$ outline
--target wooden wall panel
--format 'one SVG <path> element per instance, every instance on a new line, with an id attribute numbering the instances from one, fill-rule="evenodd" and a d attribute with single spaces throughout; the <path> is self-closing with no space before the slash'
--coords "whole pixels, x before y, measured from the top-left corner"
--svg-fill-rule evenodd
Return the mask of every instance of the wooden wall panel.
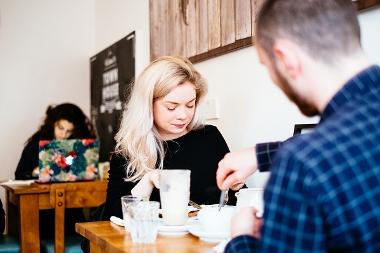
<path id="1" fill-rule="evenodd" d="M 221 16 L 221 45 L 224 46 L 232 43 L 235 42 L 235 2 L 230 0 L 221 0 L 221 8 L 220 6 L 221 12 L 220 10 Z"/>
<path id="2" fill-rule="evenodd" d="M 174 55 L 179 55 L 183 54 L 183 41 L 185 41 L 183 37 L 182 28 L 182 16 L 180 10 L 180 0 L 168 0 L 168 35 L 169 35 L 167 39 L 169 50 L 169 54 Z M 171 39 L 168 38 L 173 38 Z"/>
<path id="3" fill-rule="evenodd" d="M 185 55 L 189 57 L 193 56 L 197 54 L 197 46 L 199 38 L 198 28 L 199 18 L 199 14 L 197 11 L 197 4 L 196 0 L 189 0 L 187 6 L 182 6 L 182 9 L 183 8 L 187 7 L 185 11 L 186 13 L 186 19 L 187 23 L 188 24 L 184 23 L 184 28 L 186 32 L 185 51 Z"/>
<path id="4" fill-rule="evenodd" d="M 256 34 L 255 30 L 256 22 L 256 17 L 258 13 L 259 9 L 260 11 L 261 6 L 265 0 L 251 0 L 251 7 L 252 29 L 252 34 Z"/>
<path id="5" fill-rule="evenodd" d="M 252 45 L 252 40 L 255 34 L 256 14 L 265 0 L 150 0 L 150 28 L 151 40 L 150 44 L 151 54 L 151 60 L 163 55 L 181 55 L 190 58 L 191 61 L 197 62 L 230 52 L 245 47 Z M 353 0 L 353 2 L 359 11 L 376 5 L 380 5 L 380 0 Z"/>
<path id="6" fill-rule="evenodd" d="M 235 14 L 236 20 L 235 19 L 236 27 L 236 40 L 242 39 L 245 38 L 252 36 L 252 28 L 251 23 L 252 25 L 251 10 L 251 1 L 249 0 L 235 0 L 236 10 L 236 16 Z"/>
<path id="7" fill-rule="evenodd" d="M 204 53 L 208 51 L 208 20 L 207 15 L 208 17 L 207 6 L 207 1 L 205 0 L 200 0 L 202 1 L 197 1 L 196 11 L 198 12 L 199 22 L 199 26 L 198 24 L 199 29 L 198 34 L 199 37 L 197 45 L 197 54 L 199 54 Z"/>
<path id="8" fill-rule="evenodd" d="M 151 59 L 154 59 L 162 55 L 165 55 L 169 53 L 169 48 L 167 44 L 167 38 L 169 38 L 168 29 L 168 0 L 164 0 L 156 1 L 153 0 L 154 4 L 150 3 L 150 31 L 151 41 L 150 45 Z M 161 15 L 151 15 L 154 13 L 158 13 Z"/>
<path id="9" fill-rule="evenodd" d="M 219 47 L 221 44 L 221 36 L 220 15 L 220 0 L 207 0 L 208 19 L 208 50 L 210 50 Z"/>
<path id="10" fill-rule="evenodd" d="M 210 50 L 219 47 L 221 44 L 220 22 L 220 0 L 207 0 L 207 14 L 208 36 L 208 50 Z"/>

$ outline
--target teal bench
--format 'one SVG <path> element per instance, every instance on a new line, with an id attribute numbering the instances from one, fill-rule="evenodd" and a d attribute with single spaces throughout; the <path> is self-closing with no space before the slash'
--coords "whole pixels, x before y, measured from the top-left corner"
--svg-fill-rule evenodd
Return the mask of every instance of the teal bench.
<path id="1" fill-rule="evenodd" d="M 82 252 L 81 247 L 82 237 L 79 235 L 71 235 L 69 236 L 65 236 L 65 253 L 83 253 L 83 250 Z M 41 253 L 54 253 L 54 239 L 47 239 L 49 240 L 44 239 L 46 240 L 41 240 Z"/>
<path id="2" fill-rule="evenodd" d="M 18 240 L 19 239 L 12 236 L 6 235 L 0 235 L 0 253 L 19 253 L 20 251 L 20 249 Z"/>

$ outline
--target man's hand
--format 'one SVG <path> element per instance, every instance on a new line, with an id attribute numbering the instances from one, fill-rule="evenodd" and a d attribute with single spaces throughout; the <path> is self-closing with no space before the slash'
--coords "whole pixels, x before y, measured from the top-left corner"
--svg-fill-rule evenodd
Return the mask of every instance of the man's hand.
<path id="1" fill-rule="evenodd" d="M 233 190 L 237 190 L 241 188 L 244 184 L 247 178 L 256 171 L 257 167 L 256 151 L 255 147 L 251 147 L 243 150 L 226 154 L 224 158 L 220 161 L 218 165 L 217 176 L 217 184 L 220 189 L 225 190 L 229 188 Z"/>
<path id="2" fill-rule="evenodd" d="M 244 207 L 233 216 L 231 223 L 231 237 L 233 238 L 242 235 L 250 235 L 258 239 L 260 238 L 260 234 L 262 223 L 262 219 L 256 217 L 257 210 L 251 207 Z"/>

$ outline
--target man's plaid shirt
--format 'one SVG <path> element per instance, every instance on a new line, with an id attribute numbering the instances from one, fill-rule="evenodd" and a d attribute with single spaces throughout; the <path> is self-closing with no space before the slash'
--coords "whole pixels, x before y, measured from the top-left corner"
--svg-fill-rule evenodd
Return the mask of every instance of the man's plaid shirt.
<path id="1" fill-rule="evenodd" d="M 372 66 L 351 79 L 331 100 L 322 114 L 320 122 L 313 132 L 292 138 L 281 145 L 270 168 L 271 174 L 264 195 L 265 203 L 264 220 L 260 241 L 248 236 L 240 236 L 232 240 L 226 247 L 226 252 L 289 252 L 293 253 L 322 252 L 363 252 L 380 252 L 380 67 Z"/>

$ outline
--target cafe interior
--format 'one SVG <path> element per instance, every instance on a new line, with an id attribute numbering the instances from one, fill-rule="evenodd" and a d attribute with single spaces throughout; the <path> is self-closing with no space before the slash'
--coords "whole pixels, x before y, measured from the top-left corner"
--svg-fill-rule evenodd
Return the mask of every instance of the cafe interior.
<path id="1" fill-rule="evenodd" d="M 89 241 L 88 246 L 92 252 L 219 252 L 220 238 L 206 235 L 200 231 L 173 231 L 163 229 L 153 244 L 134 243 L 125 228 L 123 217 L 115 217 L 110 221 L 98 221 L 68 226 L 69 220 L 65 215 L 68 209 L 82 208 L 86 219 L 93 216 L 106 199 L 107 182 L 110 154 L 114 148 L 113 138 L 119 127 L 119 119 L 128 88 L 133 81 L 151 61 L 165 55 L 178 55 L 188 58 L 207 81 L 209 90 L 202 106 L 203 122 L 217 127 L 232 152 L 263 142 L 285 140 L 293 135 L 295 128 L 302 126 L 310 127 L 319 121 L 319 117 L 305 117 L 272 81 L 265 68 L 260 62 L 252 40 L 255 36 L 255 14 L 264 0 L 137 0 L 103 0 L 60 1 L 38 0 L 33 1 L 11 0 L 0 0 L 0 115 L 3 130 L 0 134 L 1 169 L 0 174 L 0 195 L 5 215 L 5 227 L 0 242 L 0 252 L 82 252 L 81 243 L 85 237 Z M 16 180 L 15 172 L 26 142 L 41 125 L 48 106 L 71 102 L 79 107 L 94 126 L 99 146 L 99 165 L 92 181 L 68 182 L 36 183 L 32 180 Z M 372 62 L 380 64 L 380 1 L 357 0 L 353 1 L 357 8 L 361 31 L 361 41 L 365 52 Z M 256 172 L 246 182 L 246 187 L 263 188 L 270 173 Z M 50 237 L 44 238 L 40 229 L 41 219 L 52 227 Z M 182 183 L 189 179 L 184 174 L 175 174 L 178 180 L 184 177 Z M 199 219 L 212 219 L 204 213 Z M 50 216 L 40 215 L 44 211 L 50 211 Z M 70 229 L 76 232 L 70 235 L 65 234 Z M 241 203 L 244 195 L 241 191 Z"/>

